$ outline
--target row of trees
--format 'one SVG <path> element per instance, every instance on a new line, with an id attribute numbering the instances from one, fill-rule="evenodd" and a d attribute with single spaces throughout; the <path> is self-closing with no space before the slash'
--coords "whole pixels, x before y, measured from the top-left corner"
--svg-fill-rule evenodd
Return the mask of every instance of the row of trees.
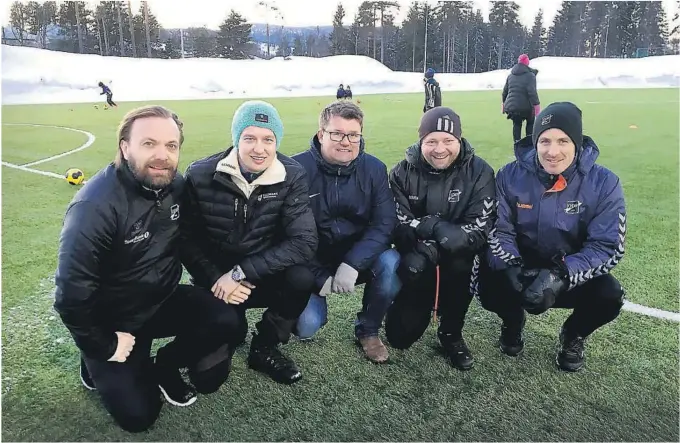
<path id="1" fill-rule="evenodd" d="M 316 32 L 290 34 L 282 28 L 278 31 L 276 50 L 271 54 L 270 25 L 266 24 L 266 44 L 254 44 L 252 37 L 252 27 L 243 16 L 232 10 L 217 30 L 193 27 L 182 31 L 162 29 L 145 1 L 134 15 L 129 2 L 113 1 L 101 2 L 91 10 L 85 2 L 63 2 L 58 5 L 53 1 L 24 3 L 16 1 L 11 5 L 10 20 L 15 40 L 22 44 L 27 35 L 32 34 L 40 47 L 65 51 L 106 55 L 176 58 L 180 56 L 242 58 L 273 55 L 286 56 L 291 54 L 313 56 L 353 54 L 375 58 L 394 70 L 415 71 L 431 66 L 442 72 L 479 72 L 509 67 L 515 62 L 518 54 L 525 52 L 532 58 L 542 56 L 630 57 L 668 53 L 678 50 L 678 16 L 673 17 L 674 27 L 670 33 L 665 12 L 660 1 L 590 1 L 564 1 L 552 24 L 546 28 L 541 10 L 530 29 L 519 22 L 519 5 L 512 1 L 493 1 L 487 22 L 478 11 L 474 11 L 471 1 L 431 1 L 412 1 L 401 25 L 394 22 L 400 6 L 396 1 L 365 1 L 357 8 L 352 26 L 343 26 L 347 12 L 339 2 L 330 35 L 322 34 L 317 26 Z M 258 2 L 273 18 L 281 15 L 273 0 Z M 48 39 L 50 31 L 56 35 Z"/>

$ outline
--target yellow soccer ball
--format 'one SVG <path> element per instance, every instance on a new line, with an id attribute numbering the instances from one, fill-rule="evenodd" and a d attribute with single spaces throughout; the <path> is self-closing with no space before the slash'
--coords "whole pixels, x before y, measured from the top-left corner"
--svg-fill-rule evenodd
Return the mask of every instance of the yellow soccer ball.
<path id="1" fill-rule="evenodd" d="M 81 185 L 84 181 L 85 177 L 83 171 L 79 169 L 75 168 L 71 168 L 65 173 L 65 178 L 68 183 L 72 185 Z"/>

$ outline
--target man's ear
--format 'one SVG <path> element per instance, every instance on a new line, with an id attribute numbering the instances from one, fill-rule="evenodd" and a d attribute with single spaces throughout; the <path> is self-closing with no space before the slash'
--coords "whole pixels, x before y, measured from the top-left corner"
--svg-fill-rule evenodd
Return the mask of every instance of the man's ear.
<path id="1" fill-rule="evenodd" d="M 128 160 L 128 153 L 129 145 L 126 140 L 121 140 L 119 143 L 119 145 L 122 155 L 125 160 Z"/>
<path id="2" fill-rule="evenodd" d="M 317 132 L 317 137 L 320 141 L 323 137 L 323 130 L 321 129 L 320 128 Z"/>

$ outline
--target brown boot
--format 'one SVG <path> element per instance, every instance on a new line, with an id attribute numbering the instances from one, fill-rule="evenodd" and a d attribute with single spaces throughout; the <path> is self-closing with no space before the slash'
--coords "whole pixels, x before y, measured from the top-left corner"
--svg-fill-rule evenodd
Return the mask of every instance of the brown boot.
<path id="1" fill-rule="evenodd" d="M 371 336 L 358 339 L 359 342 L 364 352 L 366 357 L 371 361 L 375 363 L 383 363 L 387 361 L 389 356 L 387 349 L 382 342 L 378 336 Z"/>

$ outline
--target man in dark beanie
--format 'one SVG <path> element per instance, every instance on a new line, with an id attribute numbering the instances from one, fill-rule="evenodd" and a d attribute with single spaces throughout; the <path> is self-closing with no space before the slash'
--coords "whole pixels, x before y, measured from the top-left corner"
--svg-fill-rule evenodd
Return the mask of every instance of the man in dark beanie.
<path id="1" fill-rule="evenodd" d="M 583 136 L 581 110 L 572 103 L 552 103 L 537 116 L 532 137 L 526 137 L 515 145 L 516 160 L 499 170 L 497 178 L 498 214 L 497 225 L 490 235 L 487 262 L 483 264 L 479 284 L 481 302 L 485 308 L 498 314 L 503 322 L 500 338 L 500 349 L 504 354 L 516 356 L 523 350 L 524 310 L 537 316 L 551 308 L 566 308 L 574 310 L 561 328 L 557 364 L 562 370 L 577 371 L 584 365 L 584 340 L 594 331 L 617 317 L 623 304 L 624 291 L 618 281 L 610 273 L 623 257 L 626 231 L 626 208 L 619 178 L 611 171 L 595 163 L 600 151 L 591 137 Z"/>
<path id="2" fill-rule="evenodd" d="M 419 141 L 406 150 L 406 159 L 395 165 L 390 174 L 390 183 L 397 205 L 397 215 L 400 223 L 395 230 L 394 241 L 401 258 L 398 274 L 402 282 L 402 289 L 388 311 L 386 321 L 386 335 L 392 347 L 406 349 L 419 339 L 427 328 L 438 290 L 439 297 L 438 304 L 441 320 L 438 331 L 439 340 L 452 365 L 461 370 L 471 369 L 474 360 L 462 336 L 464 321 L 472 296 L 471 283 L 476 280 L 479 261 L 478 253 L 483 250 L 495 216 L 495 190 L 493 169 L 482 159 L 476 156 L 468 141 L 462 137 L 460 117 L 448 107 L 437 107 L 423 114 L 419 130 Z"/>
<path id="3" fill-rule="evenodd" d="M 507 78 L 502 93 L 502 112 L 507 114 L 507 118 L 513 121 L 513 139 L 515 143 L 521 139 L 521 131 L 523 122 L 526 121 L 526 136 L 531 136 L 536 114 L 540 113 L 540 101 L 537 93 L 536 80 L 536 75 L 538 71 L 529 67 L 529 57 L 525 54 L 521 54 L 517 63 L 512 69 L 510 74 Z"/>

